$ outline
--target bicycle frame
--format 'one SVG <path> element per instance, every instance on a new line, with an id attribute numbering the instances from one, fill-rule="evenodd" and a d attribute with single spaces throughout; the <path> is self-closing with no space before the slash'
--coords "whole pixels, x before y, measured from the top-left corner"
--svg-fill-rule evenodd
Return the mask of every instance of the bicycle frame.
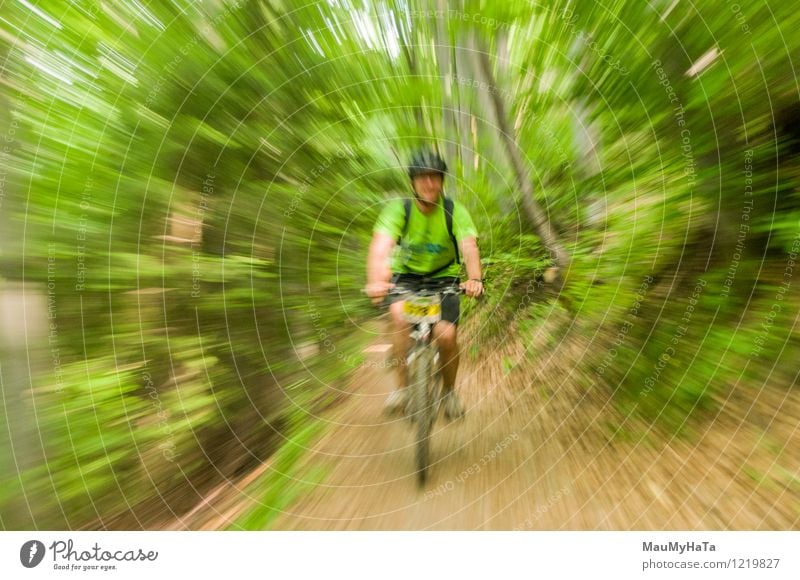
<path id="1" fill-rule="evenodd" d="M 430 434 L 440 408 L 443 389 L 443 378 L 439 363 L 440 359 L 438 348 L 434 348 L 432 337 L 434 325 L 441 320 L 441 300 L 445 295 L 464 294 L 464 290 L 456 285 L 442 288 L 436 279 L 423 279 L 422 289 L 414 291 L 400 288 L 392 288 L 388 294 L 397 296 L 424 297 L 439 295 L 440 299 L 439 317 L 432 322 L 425 313 L 419 321 L 409 320 L 413 326 L 410 333 L 412 343 L 406 355 L 408 377 L 409 381 L 407 387 L 410 391 L 411 401 L 411 418 L 415 421 L 417 428 L 417 437 L 416 454 L 418 484 L 421 488 L 427 479 L 430 454 Z"/>
<path id="2" fill-rule="evenodd" d="M 394 292 L 398 294 L 408 294 L 412 300 L 416 297 L 426 298 L 436 295 L 440 296 L 438 316 L 432 321 L 426 312 L 419 321 L 409 320 L 413 325 L 410 335 L 412 342 L 406 357 L 412 411 L 411 418 L 416 423 L 417 431 L 416 459 L 418 485 L 423 486 L 427 478 L 430 459 L 430 435 L 440 409 L 443 386 L 443 378 L 439 366 L 440 354 L 433 344 L 433 327 L 441 318 L 441 295 L 460 293 L 460 290 L 451 288 L 442 290 L 426 289 L 415 292 Z"/>

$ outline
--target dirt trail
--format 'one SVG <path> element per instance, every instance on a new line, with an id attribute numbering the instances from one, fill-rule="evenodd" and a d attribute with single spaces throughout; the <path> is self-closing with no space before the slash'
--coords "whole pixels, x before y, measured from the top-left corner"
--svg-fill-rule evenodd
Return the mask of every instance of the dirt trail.
<path id="1" fill-rule="evenodd" d="M 458 387 L 468 412 L 463 420 L 449 424 L 441 420 L 434 431 L 432 475 L 423 491 L 417 488 L 414 470 L 412 428 L 403 420 L 382 417 L 381 406 L 394 381 L 388 371 L 365 366 L 353 378 L 354 390 L 348 400 L 327 413 L 330 429 L 311 446 L 299 473 L 322 466 L 329 473 L 323 482 L 284 510 L 270 529 L 341 530 L 492 530 L 523 529 L 566 530 L 689 529 L 800 529 L 800 502 L 798 498 L 798 394 L 784 391 L 726 402 L 716 421 L 689 442 L 675 440 L 655 443 L 610 441 L 611 426 L 625 423 L 608 399 L 593 391 L 591 399 L 579 388 L 569 361 L 579 360 L 587 344 L 561 342 L 557 358 L 545 353 L 507 372 L 502 359 L 516 360 L 525 350 L 521 345 L 509 345 L 489 356 L 463 357 Z M 210 529 L 229 525 L 233 516 L 253 504 L 232 487 L 219 508 L 207 509 L 202 520 L 183 519 L 179 528 Z M 534 352 L 542 352 L 549 327 L 534 338 Z"/>
<path id="2" fill-rule="evenodd" d="M 404 420 L 387 420 L 381 416 L 381 406 L 394 381 L 384 370 L 368 369 L 358 378 L 360 390 L 326 419 L 336 424 L 309 453 L 308 463 L 327 465 L 330 472 L 323 485 L 287 509 L 273 529 L 551 529 L 797 529 L 800 513 L 797 492 L 769 479 L 758 486 L 752 474 L 771 472 L 776 464 L 787 465 L 799 439 L 793 411 L 772 418 L 767 430 L 754 423 L 769 424 L 764 418 L 741 422 L 742 413 L 725 407 L 711 429 L 691 443 L 676 441 L 658 444 L 610 442 L 608 426 L 624 423 L 605 397 L 588 398 L 578 387 L 567 362 L 580 359 L 584 345 L 560 343 L 557 358 L 545 356 L 505 373 L 502 359 L 517 360 L 524 348 L 513 344 L 489 357 L 462 361 L 458 388 L 469 411 L 463 422 L 439 423 L 433 438 L 434 462 L 430 479 L 423 491 L 415 486 L 412 431 Z M 782 401 L 786 393 L 775 393 L 775 410 L 799 409 L 797 395 Z M 787 443 L 779 456 L 764 451 L 764 441 Z M 542 348 L 549 327 L 534 338 L 534 348 Z M 766 393 L 760 404 L 769 410 Z M 790 468 L 797 474 L 798 458 Z"/>

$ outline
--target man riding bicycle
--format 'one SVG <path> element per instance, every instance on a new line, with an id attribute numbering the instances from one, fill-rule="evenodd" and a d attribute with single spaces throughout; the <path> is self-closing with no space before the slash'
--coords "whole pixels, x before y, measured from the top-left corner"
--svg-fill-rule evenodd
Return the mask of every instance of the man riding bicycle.
<path id="1" fill-rule="evenodd" d="M 410 324 L 402 316 L 403 298 L 396 295 L 387 296 L 389 289 L 396 287 L 414 291 L 423 286 L 430 287 L 431 282 L 444 288 L 460 284 L 461 255 L 469 278 L 462 286 L 469 297 L 479 297 L 483 292 L 479 251 L 477 244 L 477 232 L 470 215 L 464 206 L 444 197 L 442 190 L 447 166 L 438 154 L 424 149 L 412 157 L 408 171 L 414 193 L 414 200 L 394 200 L 385 206 L 376 223 L 368 257 L 366 294 L 378 305 L 385 299 L 389 300 L 393 331 L 394 350 L 398 369 L 399 388 L 390 394 L 385 404 L 386 412 L 405 410 L 408 400 L 406 387 L 408 383 L 406 357 L 410 344 Z M 459 295 L 450 294 L 443 297 L 441 320 L 433 327 L 433 336 L 439 348 L 443 379 L 443 402 L 445 418 L 452 419 L 463 417 L 464 408 L 454 390 L 459 361 L 457 332 L 460 310 Z M 398 243 L 401 247 L 389 264 L 390 256 Z"/>

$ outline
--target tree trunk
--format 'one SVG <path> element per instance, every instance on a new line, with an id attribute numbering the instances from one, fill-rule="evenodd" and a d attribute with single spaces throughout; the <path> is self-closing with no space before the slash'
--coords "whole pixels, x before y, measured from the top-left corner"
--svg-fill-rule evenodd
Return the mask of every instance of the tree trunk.
<path id="1" fill-rule="evenodd" d="M 410 74 L 412 83 L 416 83 L 417 70 L 415 54 L 413 48 L 407 41 L 405 35 L 400 34 L 399 42 L 403 54 L 406 60 Z M 414 106 L 414 113 L 418 127 L 424 126 L 424 118 L 421 106 L 418 104 Z M 399 16 L 395 13 L 395 23 L 398 30 L 403 30 L 404 23 L 400 21 Z M 412 29 L 406 29 L 408 35 L 413 36 L 416 32 Z"/>
<path id="2" fill-rule="evenodd" d="M 479 80 L 489 87 L 488 94 L 491 112 L 497 128 L 499 138 L 502 142 L 509 159 L 522 194 L 523 207 L 536 233 L 540 238 L 560 269 L 565 269 L 569 262 L 569 256 L 553 231 L 544 211 L 535 200 L 533 183 L 528 177 L 524 162 L 514 134 L 514 129 L 508 121 L 505 107 L 496 85 L 487 51 L 480 46 L 476 37 L 472 35 L 470 39 L 475 72 Z"/>
<path id="3" fill-rule="evenodd" d="M 458 122 L 457 133 L 464 180 L 475 173 L 477 161 L 477 142 L 475 133 L 473 129 L 474 117 L 471 112 L 468 100 L 464 90 L 456 87 L 457 116 Z M 457 45 L 454 48 L 454 85 L 460 88 L 459 78 L 468 77 L 470 73 L 469 58 L 467 47 Z"/>
<path id="4" fill-rule="evenodd" d="M 458 120 L 454 105 L 454 100 L 451 87 L 454 66 L 452 58 L 452 49 L 447 19 L 437 18 L 434 30 L 434 38 L 441 82 L 442 98 L 442 139 L 444 140 L 445 156 L 451 167 L 455 167 L 457 151 L 457 145 L 455 138 L 458 124 Z M 437 10 L 444 14 L 447 10 L 447 0 L 438 0 Z"/>

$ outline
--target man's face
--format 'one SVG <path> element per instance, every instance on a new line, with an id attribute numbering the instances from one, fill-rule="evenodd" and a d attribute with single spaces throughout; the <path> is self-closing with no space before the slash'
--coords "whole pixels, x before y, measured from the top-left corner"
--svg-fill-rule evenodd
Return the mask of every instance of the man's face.
<path id="1" fill-rule="evenodd" d="M 431 173 L 427 174 L 422 174 L 414 177 L 412 182 L 414 189 L 423 201 L 431 203 L 437 203 L 441 194 L 443 185 L 443 176 L 439 173 Z"/>

